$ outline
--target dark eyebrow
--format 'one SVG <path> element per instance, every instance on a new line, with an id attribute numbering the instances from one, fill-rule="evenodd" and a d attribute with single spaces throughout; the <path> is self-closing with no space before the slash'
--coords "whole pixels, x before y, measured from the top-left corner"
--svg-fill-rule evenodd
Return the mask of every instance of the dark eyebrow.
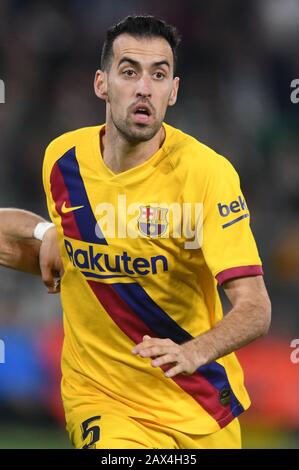
<path id="1" fill-rule="evenodd" d="M 118 68 L 122 63 L 127 62 L 131 63 L 130 64 L 134 66 L 138 66 L 139 64 L 140 63 L 128 57 L 124 56 L 119 62 L 118 64 Z"/>
<path id="2" fill-rule="evenodd" d="M 153 65 L 157 67 L 161 65 L 166 65 L 169 69 L 170 67 L 170 65 L 168 61 L 166 60 L 160 60 L 162 61 L 155 62 Z"/>
<path id="3" fill-rule="evenodd" d="M 140 63 L 137 61 L 128 57 L 125 56 L 119 61 L 118 66 L 119 67 L 122 63 L 127 62 L 136 67 L 140 66 Z M 155 67 L 159 67 L 157 66 L 166 65 L 169 69 L 170 67 L 170 65 L 168 61 L 166 60 L 160 60 L 162 61 L 154 62 L 153 65 Z"/>

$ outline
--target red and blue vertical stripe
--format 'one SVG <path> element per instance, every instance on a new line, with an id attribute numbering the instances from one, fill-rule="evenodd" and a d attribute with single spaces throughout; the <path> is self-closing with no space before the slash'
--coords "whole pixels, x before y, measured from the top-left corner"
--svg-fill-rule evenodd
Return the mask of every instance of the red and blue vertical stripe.
<path id="1" fill-rule="evenodd" d="M 105 284 L 93 281 L 88 282 L 96 297 L 119 328 L 136 344 L 142 341 L 142 337 L 146 334 L 152 337 L 169 338 L 180 344 L 192 339 L 191 335 L 183 329 L 163 310 L 155 303 L 138 283 L 125 283 Z M 234 394 L 230 384 L 224 367 L 215 361 L 209 364 L 202 366 L 191 376 L 179 375 L 172 378 L 177 384 L 206 410 L 217 422 L 221 428 L 225 426 L 233 419 L 245 410 Z M 220 396 L 223 391 L 229 394 L 229 402 L 225 405 L 221 403 Z"/>
<path id="2" fill-rule="evenodd" d="M 52 197 L 55 203 L 56 209 L 61 218 L 64 235 L 71 238 L 97 244 L 108 244 L 98 226 L 96 234 L 96 227 L 97 223 L 89 201 L 76 156 L 76 149 L 73 147 L 57 160 L 52 169 L 50 179 Z M 83 206 L 82 208 L 65 213 L 62 212 L 61 208 L 64 203 L 69 207 Z"/>

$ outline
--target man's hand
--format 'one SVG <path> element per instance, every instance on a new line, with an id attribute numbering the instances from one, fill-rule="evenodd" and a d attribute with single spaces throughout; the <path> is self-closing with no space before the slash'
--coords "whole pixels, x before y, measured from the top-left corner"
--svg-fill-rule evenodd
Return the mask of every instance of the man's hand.
<path id="1" fill-rule="evenodd" d="M 196 351 L 193 345 L 192 340 L 181 345 L 179 345 L 169 339 L 152 338 L 147 335 L 143 337 L 143 341 L 133 348 L 132 353 L 137 355 L 137 354 L 144 358 L 153 358 L 151 365 L 154 367 L 162 367 L 165 371 L 165 376 L 169 378 L 179 374 L 185 374 L 190 375 L 196 371 L 198 367 L 205 363 L 205 359 L 200 360 Z M 172 366 L 168 370 L 164 367 L 168 365 Z"/>
<path id="2" fill-rule="evenodd" d="M 40 249 L 39 255 L 40 271 L 41 269 L 42 279 L 44 283 L 48 289 L 48 293 L 56 293 L 60 292 L 60 279 L 63 274 L 63 267 L 59 251 L 58 237 L 57 232 L 55 227 L 51 227 L 53 228 L 48 229 L 44 236 Z"/>
<path id="3" fill-rule="evenodd" d="M 168 378 L 180 374 L 192 374 L 200 367 L 239 349 L 257 338 L 267 333 L 271 318 L 271 305 L 262 276 L 233 279 L 226 282 L 224 286 L 225 292 L 233 307 L 222 320 L 218 321 L 211 329 L 180 346 L 169 339 L 161 339 L 144 336 L 143 341 L 134 347 L 132 352 L 144 358 L 153 358 L 152 363 L 153 367 L 161 366 L 164 371 L 167 365 L 173 365 L 165 374 Z"/>

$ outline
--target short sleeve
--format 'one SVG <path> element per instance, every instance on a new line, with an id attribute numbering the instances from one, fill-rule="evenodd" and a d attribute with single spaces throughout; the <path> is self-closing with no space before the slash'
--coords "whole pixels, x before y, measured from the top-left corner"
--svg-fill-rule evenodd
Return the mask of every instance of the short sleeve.
<path id="1" fill-rule="evenodd" d="M 250 213 L 241 190 L 238 174 L 230 163 L 224 157 L 216 156 L 217 160 L 209 175 L 203 203 L 203 236 L 202 251 L 207 265 L 219 284 L 233 278 L 259 275 L 263 275 L 262 265 L 250 226 Z"/>
<path id="2" fill-rule="evenodd" d="M 56 206 L 52 196 L 51 185 L 51 173 L 56 160 L 56 153 L 52 149 L 52 143 L 50 143 L 45 152 L 44 161 L 43 159 L 42 175 L 44 191 L 45 192 L 48 211 L 51 220 L 56 226 L 58 230 L 61 224 L 60 223 L 60 217 L 56 209 Z"/>
<path id="3" fill-rule="evenodd" d="M 43 164 L 42 173 L 43 185 L 47 203 L 48 211 L 50 217 L 53 223 L 54 222 L 55 223 L 53 216 L 53 213 L 54 203 L 51 196 L 50 184 L 49 171 L 49 165 L 48 158 L 49 146 L 46 150 L 44 159 Z"/>

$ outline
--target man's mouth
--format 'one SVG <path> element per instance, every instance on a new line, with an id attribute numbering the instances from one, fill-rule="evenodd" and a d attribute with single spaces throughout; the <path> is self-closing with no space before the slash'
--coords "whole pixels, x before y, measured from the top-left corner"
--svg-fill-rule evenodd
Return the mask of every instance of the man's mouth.
<path id="1" fill-rule="evenodd" d="M 149 116 L 150 114 L 148 110 L 146 108 L 140 107 L 141 108 L 137 108 L 137 111 L 136 109 L 135 114 L 141 114 Z"/>
<path id="2" fill-rule="evenodd" d="M 149 108 L 149 107 L 141 105 L 135 107 L 133 113 L 134 117 L 134 121 L 137 123 L 145 124 L 149 123 L 151 115 L 152 114 Z"/>

